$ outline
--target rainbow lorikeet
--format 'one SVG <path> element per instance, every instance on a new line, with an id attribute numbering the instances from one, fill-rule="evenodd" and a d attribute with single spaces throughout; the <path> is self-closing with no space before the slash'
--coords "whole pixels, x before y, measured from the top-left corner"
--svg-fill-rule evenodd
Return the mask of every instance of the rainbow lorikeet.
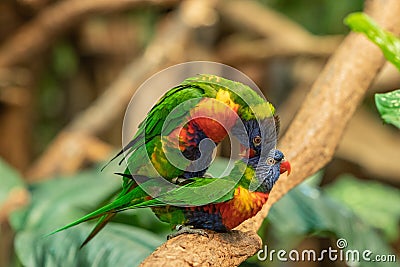
<path id="1" fill-rule="evenodd" d="M 178 233 L 203 233 L 201 229 L 207 229 L 219 232 L 225 232 L 234 228 L 244 221 L 254 216 L 262 207 L 267 200 L 271 189 L 282 173 L 286 172 L 290 173 L 290 165 L 281 151 L 273 149 L 269 152 L 267 157 L 257 156 L 236 161 L 234 166 L 229 175 L 219 178 L 194 177 L 186 180 L 185 183 L 172 189 L 167 187 L 160 187 L 158 179 L 148 179 L 125 194 L 120 196 L 109 204 L 56 231 L 60 231 L 92 219 L 130 209 L 150 207 L 161 221 L 168 222 L 173 226 L 182 225 L 191 228 L 183 228 Z M 248 190 L 253 187 L 254 191 Z M 152 192 L 150 196 L 147 192 Z"/>
<path id="2" fill-rule="evenodd" d="M 126 152 L 122 160 L 126 161 L 127 167 L 123 174 L 123 181 L 122 190 L 116 199 L 119 199 L 131 193 L 137 186 L 137 180 L 162 177 L 168 181 L 177 182 L 177 178 L 186 179 L 202 179 L 211 160 L 213 147 L 207 146 L 201 150 L 201 142 L 206 139 L 210 140 L 216 145 L 226 137 L 230 129 L 238 138 L 247 152 L 248 157 L 252 158 L 261 154 L 262 131 L 257 122 L 262 120 L 268 133 L 270 147 L 275 144 L 278 127 L 277 118 L 274 114 L 274 107 L 248 86 L 216 76 L 203 74 L 187 79 L 179 85 L 168 91 L 154 106 L 140 125 L 138 130 L 131 142 L 120 151 L 113 159 Z M 100 218 L 96 226 L 87 239 L 84 244 L 94 237 L 116 213 L 110 212 Z"/>
<path id="3" fill-rule="evenodd" d="M 239 132 L 245 128 L 251 127 L 245 124 L 264 119 L 277 120 L 274 107 L 252 89 L 244 84 L 213 75 L 204 74 L 187 79 L 177 86 L 168 91 L 154 106 L 140 125 L 134 137 L 113 159 L 125 153 L 121 161 L 126 160 L 127 166 L 125 175 L 143 175 L 147 177 L 157 177 L 161 176 L 168 180 L 177 177 L 203 177 L 211 160 L 212 150 L 206 147 L 201 151 L 200 142 L 206 139 L 210 140 L 216 145 L 222 141 L 227 135 L 229 130 L 237 130 L 231 132 Z M 249 149 L 248 137 L 238 139 Z M 254 154 L 253 149 L 248 152 Z M 125 182 L 131 183 L 129 179 Z"/>

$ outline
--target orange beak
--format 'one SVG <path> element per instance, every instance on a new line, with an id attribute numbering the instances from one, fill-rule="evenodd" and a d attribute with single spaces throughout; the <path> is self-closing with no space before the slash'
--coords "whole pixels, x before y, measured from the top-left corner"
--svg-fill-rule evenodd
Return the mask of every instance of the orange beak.
<path id="1" fill-rule="evenodd" d="M 289 162 L 290 161 L 283 161 L 282 163 L 281 161 L 280 170 L 280 174 L 287 172 L 287 175 L 290 175 L 291 170 L 291 166 Z"/>

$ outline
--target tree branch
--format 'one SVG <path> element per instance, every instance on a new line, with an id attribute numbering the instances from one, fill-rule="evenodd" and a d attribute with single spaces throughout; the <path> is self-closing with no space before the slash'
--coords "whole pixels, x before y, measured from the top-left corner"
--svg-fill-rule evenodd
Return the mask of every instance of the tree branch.
<path id="1" fill-rule="evenodd" d="M 140 266 L 153 266 L 162 263 L 163 266 L 187 266 L 202 265 L 231 266 L 237 265 L 260 248 L 260 239 L 256 237 L 256 232 L 273 204 L 291 189 L 324 166 L 331 159 L 343 133 L 345 127 L 384 62 L 383 56 L 379 49 L 360 34 L 350 33 L 334 54 L 315 83 L 282 141 L 281 148 L 292 163 L 293 172 L 290 178 L 282 176 L 273 190 L 267 203 L 261 212 L 238 227 L 239 232 L 232 234 L 214 234 L 208 239 L 194 235 L 182 235 L 168 241 L 160 247 L 143 262 Z M 368 0 L 366 4 L 365 11 L 383 27 L 397 34 L 400 34 L 400 2 L 396 0 L 381 1 L 377 0 Z M 235 235 L 235 239 L 230 242 L 222 242 L 230 235 Z M 241 253 L 234 249 L 240 247 Z M 221 257 L 212 255 L 225 255 Z M 250 245 L 247 241 L 252 240 Z"/>
<path id="2" fill-rule="evenodd" d="M 310 33 L 300 25 L 274 10 L 270 9 L 255 1 L 236 0 L 234 1 L 226 1 L 222 4 L 218 6 L 223 17 L 234 25 L 241 28 L 246 32 L 251 32 L 260 35 L 264 39 L 247 41 L 241 40 L 226 40 L 220 47 L 220 53 L 222 58 L 230 62 L 242 60 L 255 59 L 264 59 L 274 56 L 290 56 L 299 55 L 322 56 L 328 56 L 333 53 L 342 40 L 343 36 L 317 36 Z"/>
<path id="3" fill-rule="evenodd" d="M 75 162 L 75 170 L 83 161 L 89 157 L 86 140 L 96 136 L 109 126 L 117 117 L 123 113 L 132 96 L 141 83 L 148 77 L 159 69 L 163 65 L 171 59 L 169 58 L 181 50 L 192 29 L 182 18 L 182 8 L 180 8 L 170 17 L 168 17 L 163 28 L 159 30 L 151 43 L 140 57 L 129 64 L 99 98 L 95 100 L 91 106 L 75 117 L 55 139 L 50 146 L 36 163 L 31 168 L 26 175 L 30 181 L 44 179 L 56 173 L 71 173 L 71 166 L 67 163 L 70 161 Z M 80 161 L 76 162 L 77 157 Z"/>
<path id="4" fill-rule="evenodd" d="M 20 187 L 16 187 L 9 192 L 7 197 L 5 201 L 4 202 L 0 204 L 0 224 L 1 224 L 7 220 L 9 216 L 12 212 L 25 206 L 29 203 L 30 199 L 30 195 L 28 191 L 24 188 Z"/>
<path id="5" fill-rule="evenodd" d="M 44 51 L 51 43 L 54 39 L 72 26 L 78 23 L 83 19 L 92 14 L 116 11 L 134 7 L 146 4 L 170 5 L 179 1 L 177 0 L 87 0 L 83 1 L 79 0 L 64 0 L 48 7 L 39 14 L 34 19 L 23 26 L 11 37 L 3 43 L 0 49 L 0 67 L 9 67 L 19 63 L 24 62 Z"/>

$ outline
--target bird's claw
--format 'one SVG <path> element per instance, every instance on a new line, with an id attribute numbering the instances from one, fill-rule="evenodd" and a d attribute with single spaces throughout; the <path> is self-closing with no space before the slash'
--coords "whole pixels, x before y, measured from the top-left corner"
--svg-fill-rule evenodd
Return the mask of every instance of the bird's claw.
<path id="1" fill-rule="evenodd" d="M 192 226 L 177 225 L 176 228 L 177 232 L 170 234 L 167 236 L 167 240 L 173 238 L 182 234 L 198 234 L 207 237 L 209 237 L 206 231 L 202 229 L 197 229 Z"/>

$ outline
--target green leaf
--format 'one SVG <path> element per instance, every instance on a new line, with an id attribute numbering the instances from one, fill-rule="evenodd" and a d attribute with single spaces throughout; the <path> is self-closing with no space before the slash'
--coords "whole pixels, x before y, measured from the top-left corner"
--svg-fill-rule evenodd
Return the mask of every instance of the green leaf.
<path id="1" fill-rule="evenodd" d="M 343 175 L 335 183 L 327 187 L 327 192 L 336 199 L 341 201 L 351 208 L 356 214 L 366 222 L 384 233 L 388 241 L 395 241 L 399 236 L 399 231 L 398 224 L 400 220 L 400 205 L 394 205 L 394 203 L 400 203 L 400 190 L 374 181 L 360 181 L 350 175 Z"/>
<path id="2" fill-rule="evenodd" d="M 357 13 L 353 13 L 347 16 L 344 21 L 353 31 L 362 33 L 366 35 L 372 42 L 379 46 L 387 60 L 394 64 L 400 71 L 400 40 L 393 35 L 389 32 L 384 30 L 378 25 L 367 15 L 358 11 Z"/>
<path id="3" fill-rule="evenodd" d="M 392 255 L 394 254 L 386 243 L 374 229 L 367 223 L 361 219 L 348 207 L 332 198 L 327 194 L 320 190 L 309 186 L 305 184 L 301 184 L 287 194 L 272 207 L 267 219 L 270 223 L 272 229 L 271 232 L 278 243 L 273 246 L 269 244 L 269 248 L 275 250 L 292 248 L 298 242 L 306 235 L 313 235 L 333 238 L 335 243 L 340 238 L 344 238 L 348 244 L 345 250 L 357 250 L 361 253 L 365 250 L 370 250 L 375 255 Z M 361 262 L 360 266 L 376 266 L 375 262 Z M 384 266 L 397 266 L 396 264 L 387 262 Z"/>
<path id="4" fill-rule="evenodd" d="M 379 94 L 375 94 L 375 102 L 378 110 L 381 115 L 382 119 L 387 123 L 393 124 L 394 125 L 398 128 L 400 128 L 400 89 L 391 92 Z"/>
<path id="5" fill-rule="evenodd" d="M 17 232 L 15 240 L 16 254 L 24 266 L 136 266 L 156 248 L 163 242 L 165 238 L 161 238 L 143 229 L 117 223 L 111 223 L 104 228 L 100 234 L 81 250 L 78 249 L 92 228 L 94 224 L 86 223 L 50 236 L 45 236 L 52 231 L 73 221 L 100 206 L 111 194 L 116 192 L 122 186 L 120 177 L 112 174 L 117 168 L 109 167 L 103 173 L 97 169 L 85 171 L 72 177 L 61 177 L 34 184 L 30 187 L 31 195 L 31 202 L 29 206 L 14 217 L 12 225 Z M 138 214 L 146 214 L 138 210 Z M 155 216 L 147 212 L 148 215 Z"/>
<path id="6" fill-rule="evenodd" d="M 108 196 L 119 188 L 121 183 L 119 177 L 106 172 L 100 172 L 98 169 L 81 172 L 73 177 L 65 177 L 55 178 L 47 181 L 34 184 L 30 187 L 31 195 L 31 204 L 14 217 L 10 218 L 15 230 L 26 229 L 28 228 L 33 229 L 45 228 L 50 232 L 54 228 L 58 227 L 83 215 L 88 211 L 93 210 L 102 201 Z"/>
<path id="7" fill-rule="evenodd" d="M 135 227 L 114 223 L 110 223 L 102 232 L 87 245 L 80 250 L 79 247 L 92 227 L 88 225 L 81 225 L 72 229 L 46 237 L 41 236 L 38 232 L 32 230 L 22 231 L 17 234 L 15 243 L 16 251 L 20 260 L 24 266 L 36 267 L 47 266 L 45 267 L 58 266 L 79 266 L 83 267 L 88 266 L 116 266 L 120 267 L 129 266 L 136 266 L 157 248 L 164 240 L 149 232 Z"/>

